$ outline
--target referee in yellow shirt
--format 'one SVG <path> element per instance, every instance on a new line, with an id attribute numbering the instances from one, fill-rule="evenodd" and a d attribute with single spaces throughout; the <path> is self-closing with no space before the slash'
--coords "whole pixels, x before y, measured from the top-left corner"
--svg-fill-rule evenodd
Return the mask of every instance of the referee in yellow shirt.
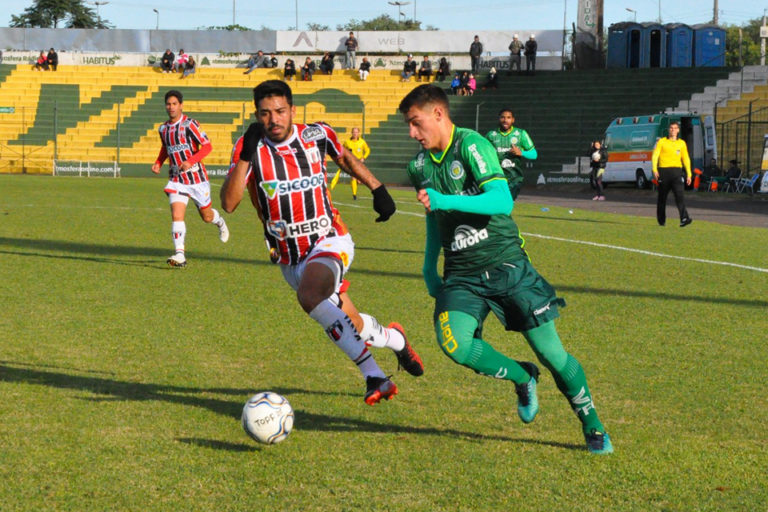
<path id="1" fill-rule="evenodd" d="M 351 138 L 347 140 L 343 143 L 344 148 L 351 152 L 357 159 L 363 162 L 367 159 L 370 154 L 370 149 L 365 140 L 360 137 L 360 128 L 354 127 L 351 134 Z M 357 197 L 357 181 L 354 177 L 350 177 L 350 183 L 352 188 L 353 198 L 355 201 Z M 338 182 L 341 173 L 341 169 L 338 169 L 331 182 L 330 188 L 333 190 Z"/>
<path id="2" fill-rule="evenodd" d="M 657 218 L 659 225 L 664 226 L 666 221 L 666 203 L 669 192 L 673 192 L 680 217 L 680 227 L 688 226 L 692 221 L 684 205 L 684 192 L 683 180 L 689 186 L 691 182 L 691 164 L 687 148 L 686 142 L 678 137 L 680 130 L 679 122 L 671 122 L 668 131 L 668 137 L 661 138 L 657 142 L 652 155 L 652 169 L 654 177 L 658 183 Z"/>

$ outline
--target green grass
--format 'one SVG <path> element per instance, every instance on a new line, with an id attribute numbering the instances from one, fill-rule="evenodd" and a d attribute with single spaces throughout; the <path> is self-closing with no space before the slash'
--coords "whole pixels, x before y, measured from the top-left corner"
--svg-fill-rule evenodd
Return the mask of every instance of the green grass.
<path id="1" fill-rule="evenodd" d="M 533 263 L 569 303 L 557 325 L 564 344 L 585 366 L 600 415 L 610 432 L 617 453 L 600 458 L 585 452 L 579 424 L 547 374 L 540 384 L 541 415 L 529 426 L 517 420 L 512 386 L 454 365 L 438 350 L 431 327 L 432 303 L 420 279 L 424 222 L 411 191 L 393 191 L 402 212 L 412 212 L 375 225 L 368 193 L 353 203 L 347 185 L 338 187 L 334 197 L 357 242 L 350 293 L 359 307 L 386 322 L 399 320 L 425 361 L 426 374 L 418 379 L 396 372 L 400 396 L 373 408 L 363 405 L 360 374 L 300 309 L 276 267 L 268 264 L 255 211 L 246 204 L 227 218 L 233 236 L 225 246 L 191 211 L 187 218 L 188 269 L 166 269 L 165 258 L 171 254 L 170 221 L 161 179 L 95 179 L 0 176 L 0 297 L 3 313 L 0 317 L 0 501 L 2 510 L 219 511 L 281 510 L 450 511 L 523 510 L 616 511 L 767 510 L 768 496 L 765 381 L 768 273 L 714 264 L 663 258 L 557 240 L 526 237 Z M 727 226 L 698 221 L 686 229 L 656 227 L 653 219 L 558 209 L 520 202 L 514 213 L 523 232 L 765 268 L 768 230 Z M 296 411 L 296 429 L 284 443 L 269 447 L 254 444 L 242 431 L 238 416 L 249 394 L 270 389 L 286 395 Z M 485 338 L 514 358 L 532 358 L 520 335 L 504 332 L 491 317 Z M 395 356 L 381 349 L 375 353 L 386 372 L 396 373 Z"/>

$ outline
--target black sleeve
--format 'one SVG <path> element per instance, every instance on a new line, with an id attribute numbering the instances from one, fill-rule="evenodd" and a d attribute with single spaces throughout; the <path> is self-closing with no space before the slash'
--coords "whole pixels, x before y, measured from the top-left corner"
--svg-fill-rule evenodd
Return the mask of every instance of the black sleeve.
<path id="1" fill-rule="evenodd" d="M 263 129 L 261 123 L 253 122 L 248 128 L 243 137 L 243 143 L 240 155 L 240 159 L 250 162 L 260 139 L 263 135 Z"/>

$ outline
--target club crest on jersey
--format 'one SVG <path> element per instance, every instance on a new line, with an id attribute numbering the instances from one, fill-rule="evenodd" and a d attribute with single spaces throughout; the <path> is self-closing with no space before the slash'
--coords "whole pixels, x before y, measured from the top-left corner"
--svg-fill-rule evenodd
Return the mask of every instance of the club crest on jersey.
<path id="1" fill-rule="evenodd" d="M 312 147 L 306 149 L 307 156 L 310 163 L 315 164 L 320 163 L 321 159 L 320 150 L 316 147 Z"/>
<path id="2" fill-rule="evenodd" d="M 451 163 L 450 167 L 449 174 L 452 179 L 457 180 L 462 179 L 465 175 L 465 171 L 460 161 L 456 160 Z"/>
<path id="3" fill-rule="evenodd" d="M 519 138 L 517 136 L 513 136 L 510 140 L 511 140 L 512 145 L 517 145 L 519 141 Z"/>
<path id="4" fill-rule="evenodd" d="M 327 335 L 333 340 L 337 342 L 341 339 L 344 330 L 343 326 L 341 322 L 337 320 L 330 326 L 326 330 Z"/>
<path id="5" fill-rule="evenodd" d="M 422 169 L 424 165 L 425 161 L 425 157 L 424 153 L 419 153 L 414 164 L 415 168 L 418 169 Z"/>
<path id="6" fill-rule="evenodd" d="M 260 185 L 270 200 L 274 198 L 277 192 L 278 181 L 274 180 L 270 181 L 262 181 Z"/>
<path id="7" fill-rule="evenodd" d="M 484 228 L 478 231 L 474 227 L 467 225 L 459 225 L 455 230 L 454 235 L 454 239 L 451 245 L 451 251 L 459 251 L 471 247 L 488 238 L 488 231 Z"/>
<path id="8" fill-rule="evenodd" d="M 305 142 L 309 142 L 319 140 L 324 138 L 325 134 L 323 129 L 317 126 L 308 126 L 302 130 L 300 135 L 301 139 Z"/>

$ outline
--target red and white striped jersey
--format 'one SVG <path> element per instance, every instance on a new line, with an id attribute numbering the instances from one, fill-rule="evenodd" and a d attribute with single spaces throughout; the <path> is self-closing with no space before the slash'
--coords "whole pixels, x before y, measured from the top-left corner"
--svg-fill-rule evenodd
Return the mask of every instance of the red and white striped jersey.
<path id="1" fill-rule="evenodd" d="M 257 195 L 252 200 L 258 207 L 265 229 L 265 234 L 278 248 L 281 264 L 297 264 L 303 259 L 317 242 L 326 236 L 343 235 L 348 231 L 338 212 L 333 206 L 327 185 L 325 160 L 326 156 L 339 157 L 344 150 L 333 129 L 325 123 L 295 124 L 291 135 L 284 141 L 277 144 L 264 137 L 260 139 L 251 159 L 251 171 L 247 180 L 249 192 Z"/>
<path id="2" fill-rule="evenodd" d="M 159 127 L 159 134 L 163 148 L 169 160 L 169 177 L 171 181 L 189 185 L 208 181 L 208 176 L 202 158 L 210 152 L 210 141 L 198 122 L 182 114 L 181 118 L 175 123 L 167 121 Z M 195 163 L 191 168 L 184 172 L 180 171 L 180 166 L 185 160 Z M 198 155 L 201 147 L 208 145 L 207 151 L 202 154 Z"/>

